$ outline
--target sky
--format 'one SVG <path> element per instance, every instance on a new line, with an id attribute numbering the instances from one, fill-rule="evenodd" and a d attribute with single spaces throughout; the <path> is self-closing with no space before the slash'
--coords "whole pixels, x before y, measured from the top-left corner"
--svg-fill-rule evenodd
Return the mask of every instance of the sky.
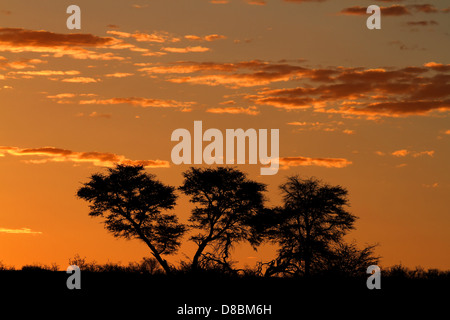
<path id="1" fill-rule="evenodd" d="M 382 266 L 400 264 L 410 267 L 450 269 L 450 176 L 449 172 L 450 154 L 450 7 L 443 1 L 417 0 L 392 1 L 388 0 L 247 0 L 57 1 L 8 1 L 0 0 L 0 262 L 18 268 L 31 263 L 58 264 L 62 270 L 76 254 L 101 263 L 137 261 L 151 253 L 139 240 L 116 239 L 104 229 L 101 220 L 88 217 L 88 204 L 76 198 L 76 191 L 91 175 L 117 163 L 140 164 L 166 184 L 179 186 L 188 164 L 176 165 L 171 162 L 172 132 L 181 127 L 193 132 L 194 121 L 202 121 L 203 129 L 280 129 L 280 169 L 276 175 L 260 175 L 260 164 L 236 165 L 251 178 L 268 185 L 267 205 L 280 205 L 281 195 L 278 187 L 290 175 L 313 176 L 348 189 L 351 213 L 359 217 L 353 230 L 345 238 L 361 245 L 377 243 Z M 246 244 L 237 248 L 232 257 L 242 265 L 254 266 L 257 261 L 273 259 L 275 247 L 263 246 L 256 253 Z M 366 8 L 371 5 L 381 6 L 381 30 L 368 30 Z M 73 3 L 81 8 L 81 29 L 68 30 L 66 8 Z M 174 212 L 186 223 L 193 205 L 181 193 Z M 179 254 L 166 258 L 174 264 L 192 257 L 195 247 L 186 238 Z"/>

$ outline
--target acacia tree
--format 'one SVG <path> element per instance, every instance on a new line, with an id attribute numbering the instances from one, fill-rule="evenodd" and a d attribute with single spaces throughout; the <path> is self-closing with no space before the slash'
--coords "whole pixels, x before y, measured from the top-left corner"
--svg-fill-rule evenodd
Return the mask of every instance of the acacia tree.
<path id="1" fill-rule="evenodd" d="M 374 255 L 374 250 L 377 246 L 377 244 L 371 245 L 367 245 L 362 248 L 358 248 L 357 244 L 354 242 L 349 243 L 339 242 L 332 248 L 332 252 L 322 260 L 322 271 L 345 274 L 365 274 L 368 266 L 373 265 L 378 265 L 380 257 Z"/>
<path id="2" fill-rule="evenodd" d="M 340 186 L 330 186 L 315 178 L 301 179 L 297 176 L 290 176 L 285 183 L 280 186 L 283 197 L 283 206 L 273 210 L 270 217 L 261 217 L 260 222 L 270 220 L 270 224 L 266 224 L 265 233 L 268 239 L 279 245 L 278 256 L 268 264 L 266 275 L 280 273 L 309 275 L 314 266 L 319 266 L 323 258 L 331 254 L 334 246 L 342 241 L 342 237 L 346 234 L 348 230 L 353 229 L 356 217 L 346 210 L 348 203 L 347 190 Z"/>
<path id="3" fill-rule="evenodd" d="M 196 229 L 200 232 L 191 237 L 198 247 L 192 261 L 192 270 L 198 269 L 201 258 L 220 264 L 223 267 L 230 269 L 228 258 L 233 245 L 241 241 L 250 239 L 251 231 L 250 220 L 263 208 L 264 200 L 263 192 L 267 189 L 265 185 L 248 179 L 244 173 L 236 169 L 228 167 L 206 168 L 192 168 L 183 173 L 184 179 L 183 185 L 179 188 L 182 192 L 191 197 L 190 201 L 196 205 L 192 211 L 189 219 L 192 228 Z M 204 251 L 208 246 L 212 248 L 211 252 Z"/>
<path id="4" fill-rule="evenodd" d="M 165 185 L 157 180 L 154 175 L 146 173 L 143 166 L 117 165 L 113 168 L 109 168 L 107 174 L 97 173 L 92 175 L 89 182 L 85 183 L 77 192 L 77 197 L 90 203 L 90 210 L 89 215 L 93 217 L 104 217 L 105 228 L 115 236 L 127 239 L 137 238 L 144 242 L 149 248 L 152 254 L 166 272 L 170 274 L 171 270 L 166 260 L 162 259 L 163 255 L 175 253 L 180 245 L 180 239 L 186 230 L 185 226 L 179 223 L 175 215 L 162 212 L 171 209 L 175 206 L 177 197 L 173 187 Z"/>

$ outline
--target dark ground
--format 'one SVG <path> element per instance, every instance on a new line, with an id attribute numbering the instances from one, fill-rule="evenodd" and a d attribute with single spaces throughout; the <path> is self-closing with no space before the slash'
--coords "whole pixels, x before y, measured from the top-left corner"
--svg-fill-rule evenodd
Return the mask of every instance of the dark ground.
<path id="1" fill-rule="evenodd" d="M 3 311 L 13 307 L 15 311 L 50 314 L 63 307 L 64 312 L 59 315 L 101 315 L 102 320 L 111 314 L 115 320 L 117 314 L 125 314 L 127 319 L 137 316 L 144 319 L 204 319 L 205 315 L 177 315 L 177 309 L 185 305 L 194 307 L 209 306 L 218 311 L 210 314 L 209 319 L 297 319 L 324 318 L 357 315 L 361 318 L 371 315 L 385 315 L 388 311 L 391 319 L 396 313 L 402 320 L 405 315 L 419 309 L 434 311 L 444 307 L 449 301 L 450 279 L 446 277 L 433 279 L 410 279 L 399 277 L 381 277 L 381 290 L 369 290 L 366 286 L 366 277 L 353 278 L 335 277 L 320 277 L 308 279 L 267 278 L 253 277 L 240 278 L 217 275 L 180 275 L 172 276 L 117 272 L 81 272 L 81 290 L 68 290 L 66 284 L 69 274 L 59 271 L 31 270 L 29 271 L 0 271 L 0 286 Z M 271 315 L 221 315 L 222 305 L 254 305 L 271 306 Z M 17 301 L 21 307 L 17 309 Z"/>

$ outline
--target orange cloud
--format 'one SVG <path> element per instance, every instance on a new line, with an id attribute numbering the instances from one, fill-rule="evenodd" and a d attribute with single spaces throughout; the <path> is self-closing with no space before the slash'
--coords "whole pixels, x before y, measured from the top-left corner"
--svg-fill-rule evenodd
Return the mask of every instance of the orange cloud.
<path id="1" fill-rule="evenodd" d="M 320 122 L 319 121 L 313 122 L 306 122 L 292 121 L 294 122 L 290 122 L 286 123 L 289 125 L 296 126 L 296 131 L 319 131 L 334 132 L 340 129 L 338 128 L 342 126 L 343 126 L 344 122 L 340 121 L 336 121 Z M 354 134 L 354 130 L 344 129 L 343 128 L 342 132 L 346 134 Z"/>
<path id="2" fill-rule="evenodd" d="M 0 146 L 0 154 L 7 154 L 15 156 L 32 156 L 45 157 L 45 159 L 31 160 L 27 160 L 24 162 L 37 164 L 41 163 L 56 162 L 90 163 L 97 166 L 105 166 L 110 167 L 116 164 L 141 165 L 145 167 L 161 168 L 166 168 L 170 166 L 168 161 L 160 160 L 130 160 L 121 155 L 103 152 L 77 152 L 65 149 L 52 147 L 32 148 L 4 147 Z"/>
<path id="3" fill-rule="evenodd" d="M 144 107 L 144 108 L 148 107 L 167 108 L 186 108 L 190 107 L 196 103 L 194 102 L 184 102 L 173 100 L 151 99 L 147 98 L 135 97 L 128 98 L 118 98 L 102 99 L 82 100 L 78 103 L 83 104 L 93 104 L 106 105 L 125 104 L 129 104 L 135 106 Z"/>
<path id="4" fill-rule="evenodd" d="M 79 83 L 95 83 L 100 81 L 101 80 L 90 77 L 76 77 L 72 78 L 68 78 L 61 80 L 62 82 Z"/>
<path id="5" fill-rule="evenodd" d="M 19 71 L 12 73 L 11 71 L 11 74 L 18 74 L 34 76 L 45 76 L 72 75 L 76 75 L 80 74 L 80 72 L 76 70 L 63 71 L 55 70 L 40 70 L 36 71 L 32 70 L 34 71 Z"/>
<path id="6" fill-rule="evenodd" d="M 380 7 L 383 16 L 396 16 L 411 15 L 412 11 L 416 12 L 427 13 L 436 13 L 440 11 L 433 5 L 429 4 L 407 5 L 401 5 L 395 4 L 388 7 Z M 356 6 L 346 8 L 341 11 L 340 14 L 345 15 L 367 15 L 366 11 L 368 7 Z M 445 13 L 445 9 L 441 11 Z"/>
<path id="7" fill-rule="evenodd" d="M 319 77 L 316 69 L 300 70 L 305 86 L 273 90 L 269 89 L 262 90 L 255 95 L 249 95 L 245 97 L 256 104 L 271 105 L 275 107 L 288 109 L 313 108 L 316 112 L 333 113 L 340 113 L 346 115 L 364 116 L 375 119 L 379 117 L 396 117 L 412 115 L 425 115 L 433 111 L 445 112 L 450 110 L 450 76 L 441 73 L 448 72 L 446 65 L 434 63 L 429 63 L 422 67 L 409 67 L 396 70 L 352 68 L 330 68 L 330 72 L 321 71 L 322 76 L 327 73 L 327 77 Z M 317 82 L 323 84 L 313 86 L 310 82 Z"/>
<path id="8" fill-rule="evenodd" d="M 114 30 L 110 30 L 106 33 L 117 36 L 121 38 L 133 38 L 139 42 L 150 42 L 159 43 L 172 42 L 176 42 L 180 41 L 180 39 L 171 35 L 167 32 L 161 31 L 150 33 L 145 33 L 137 31 L 133 33 L 123 32 Z"/>
<path id="9" fill-rule="evenodd" d="M 183 61 L 161 66 L 157 65 L 141 69 L 139 70 L 149 73 L 171 74 L 192 73 L 192 75 L 182 77 L 176 76 L 172 76 L 166 80 L 177 83 L 187 83 L 208 85 L 212 86 L 223 85 L 234 88 L 267 85 L 273 82 L 286 81 L 301 79 L 310 79 L 313 81 L 324 81 L 328 82 L 333 80 L 333 75 L 339 73 L 339 70 L 325 69 L 309 69 L 296 65 L 281 63 L 271 63 L 258 60 L 253 60 L 234 63 L 192 62 Z"/>
<path id="10" fill-rule="evenodd" d="M 72 93 L 58 93 L 60 94 L 48 95 L 46 97 L 53 100 L 57 103 L 60 104 L 64 104 L 73 103 L 76 101 L 71 100 L 72 98 L 81 97 L 92 97 L 97 96 L 97 94 L 87 93 L 82 93 L 78 94 Z"/>
<path id="11" fill-rule="evenodd" d="M 400 149 L 402 150 L 398 150 L 391 153 L 393 156 L 400 157 L 404 157 L 410 154 L 415 158 L 418 157 L 423 156 L 427 155 L 425 156 L 433 157 L 435 152 L 434 150 L 423 151 L 419 152 L 413 152 L 409 151 L 406 149 Z"/>
<path id="12" fill-rule="evenodd" d="M 159 64 L 147 64 L 138 70 L 152 76 L 159 75 L 169 82 L 214 86 L 222 85 L 231 88 L 266 86 L 276 82 L 298 82 L 302 84 L 297 87 L 276 89 L 266 88 L 254 94 L 243 96 L 248 100 L 257 105 L 269 105 L 287 110 L 311 108 L 316 112 L 341 114 L 347 116 L 364 117 L 368 119 L 377 119 L 381 117 L 403 117 L 411 115 L 427 115 L 434 111 L 439 112 L 450 112 L 450 75 L 444 74 L 450 70 L 450 65 L 431 62 L 419 67 L 413 66 L 398 69 L 392 68 L 332 67 L 315 69 L 287 63 L 271 63 L 257 60 L 233 63 L 197 62 L 182 61 L 163 65 Z"/>
<path id="13" fill-rule="evenodd" d="M 287 169 L 291 167 L 298 166 L 317 166 L 329 168 L 343 168 L 347 166 L 352 164 L 352 162 L 346 159 L 342 158 L 315 158 L 303 157 L 300 156 L 296 157 L 283 157 L 278 160 L 281 166 L 281 169 Z"/>
<path id="14" fill-rule="evenodd" d="M 253 115 L 257 115 L 259 114 L 259 110 L 255 107 L 244 108 L 242 107 L 227 107 L 223 108 L 210 108 L 206 110 L 206 112 L 220 114 L 225 114 L 223 113 L 232 114 L 242 114 Z"/>
<path id="15" fill-rule="evenodd" d="M 434 150 L 429 150 L 431 151 L 427 151 L 417 152 L 413 154 L 413 157 L 418 157 L 426 155 L 427 156 L 433 157 L 435 152 Z"/>
<path id="16" fill-rule="evenodd" d="M 442 72 L 446 72 L 450 71 L 450 64 L 445 64 L 433 62 L 429 62 L 424 64 L 425 67 L 430 68 L 434 70 Z"/>
<path id="17" fill-rule="evenodd" d="M 100 37 L 90 34 L 75 33 L 67 34 L 63 34 L 40 30 L 30 30 L 19 28 L 0 28 L 0 51 L 7 51 L 17 53 L 26 52 L 53 53 L 55 57 L 69 56 L 78 59 L 113 60 L 123 60 L 124 58 L 109 52 L 105 53 L 100 53 L 84 48 L 106 48 L 111 47 L 120 48 L 124 45 L 122 41 L 109 37 Z"/>
<path id="18" fill-rule="evenodd" d="M 198 72 L 203 74 L 183 77 L 171 77 L 168 81 L 179 83 L 187 83 L 208 85 L 212 86 L 223 85 L 234 88 L 241 87 L 248 87 L 266 85 L 273 82 L 293 80 L 301 76 L 307 69 L 297 66 L 281 64 L 272 64 L 256 60 L 251 61 L 246 61 L 235 63 L 215 63 L 209 62 L 205 63 L 185 62 L 181 62 L 164 67 L 159 67 L 155 70 L 163 70 L 167 73 L 193 73 Z M 180 69 L 184 72 L 179 72 Z M 147 72 L 152 70 L 146 70 Z"/>
<path id="19" fill-rule="evenodd" d="M 161 49 L 163 50 L 172 53 L 196 53 L 205 52 L 210 50 L 209 48 L 200 46 L 191 47 L 187 46 L 189 47 L 180 48 L 176 47 L 165 47 Z"/>
<path id="20" fill-rule="evenodd" d="M 265 5 L 267 4 L 265 0 L 246 0 L 247 3 L 251 5 Z"/>
<path id="21" fill-rule="evenodd" d="M 404 157 L 410 153 L 409 151 L 405 149 L 400 149 L 402 150 L 399 150 L 392 152 L 392 155 L 398 157 Z"/>
<path id="22" fill-rule="evenodd" d="M 54 99 L 59 99 L 72 98 L 76 96 L 76 94 L 72 93 L 59 93 L 61 94 L 51 95 L 47 96 L 47 98 Z"/>
<path id="23" fill-rule="evenodd" d="M 36 231 L 32 231 L 31 229 L 27 228 L 12 229 L 6 228 L 0 228 L 0 233 L 15 234 L 42 234 L 42 232 Z"/>
<path id="24" fill-rule="evenodd" d="M 9 62 L 5 57 L 0 56 L 0 69 L 4 70 L 7 69 L 14 69 L 16 70 L 28 68 L 33 68 L 37 67 L 34 65 L 38 64 L 45 63 L 47 62 L 40 59 L 22 59 L 17 61 L 13 61 Z"/>
<path id="25" fill-rule="evenodd" d="M 396 16 L 409 15 L 411 14 L 407 7 L 403 5 L 393 5 L 389 7 L 380 7 L 382 15 L 385 16 Z M 366 10 L 367 12 L 367 7 L 355 6 L 347 8 L 346 8 L 341 11 L 340 14 L 345 15 L 367 15 Z"/>
<path id="26" fill-rule="evenodd" d="M 126 73 L 116 72 L 118 73 L 107 74 L 105 75 L 106 77 L 119 78 L 128 77 L 134 75 L 133 73 Z"/>
<path id="27" fill-rule="evenodd" d="M 184 38 L 192 41 L 207 41 L 209 42 L 222 39 L 226 39 L 226 36 L 222 35 L 214 34 L 209 34 L 211 35 L 202 36 L 204 37 L 193 35 L 188 35 L 184 36 Z"/>

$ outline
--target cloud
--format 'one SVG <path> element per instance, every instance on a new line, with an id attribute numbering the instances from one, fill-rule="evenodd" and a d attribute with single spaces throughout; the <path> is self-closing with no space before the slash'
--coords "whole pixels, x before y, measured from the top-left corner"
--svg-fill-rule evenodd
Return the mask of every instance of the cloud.
<path id="1" fill-rule="evenodd" d="M 229 2 L 229 0 L 210 0 L 209 2 L 213 4 L 228 4 Z"/>
<path id="2" fill-rule="evenodd" d="M 393 5 L 389 7 L 380 7 L 382 15 L 385 16 L 396 16 L 409 15 L 411 14 L 407 7 L 403 5 Z M 343 8 L 345 9 L 341 10 L 339 14 L 344 15 L 367 15 L 367 7 L 357 6 L 352 6 L 354 7 Z"/>
<path id="3" fill-rule="evenodd" d="M 30 30 L 19 28 L 0 28 L 0 51 L 7 51 L 17 53 L 27 52 L 52 53 L 56 57 L 69 56 L 73 58 L 80 59 L 111 60 L 123 60 L 123 57 L 117 56 L 110 52 L 103 53 L 85 49 L 86 48 L 120 48 L 124 45 L 122 41 L 111 37 L 101 37 L 90 34 L 74 33 L 64 34 L 41 30 Z"/>
<path id="4" fill-rule="evenodd" d="M 233 71 L 237 69 L 235 65 L 230 63 L 221 64 L 217 63 L 205 62 L 200 63 L 194 62 L 178 62 L 163 66 L 153 65 L 155 66 L 147 66 L 138 70 L 150 74 L 179 74 L 200 72 L 211 71 Z"/>
<path id="5" fill-rule="evenodd" d="M 364 116 L 371 119 L 382 117 L 403 117 L 413 115 L 427 115 L 433 111 L 440 112 L 450 112 L 450 75 L 444 74 L 450 70 L 450 66 L 432 62 L 420 67 L 392 68 L 387 69 L 383 68 L 372 69 L 336 67 L 330 69 L 326 76 L 318 78 L 316 69 L 298 70 L 304 85 L 293 88 L 272 89 L 266 88 L 252 95 L 247 95 L 246 98 L 255 104 L 272 106 L 288 110 L 297 109 L 313 108 L 315 112 L 330 113 L 339 113 L 345 115 Z"/>
<path id="6" fill-rule="evenodd" d="M 34 70 L 32 71 L 22 71 L 12 72 L 9 74 L 17 74 L 33 76 L 49 76 L 76 75 L 80 74 L 80 72 L 76 70 L 63 71 L 57 70 Z"/>
<path id="7" fill-rule="evenodd" d="M 206 110 L 206 112 L 220 114 L 225 114 L 223 113 L 232 114 L 242 114 L 253 115 L 257 115 L 259 114 L 259 110 L 255 107 L 244 108 L 242 107 L 227 107 L 223 108 L 210 108 Z"/>
<path id="8" fill-rule="evenodd" d="M 400 149 L 402 150 L 399 150 L 392 152 L 392 155 L 398 157 L 404 157 L 410 153 L 409 151 L 405 149 Z"/>
<path id="9" fill-rule="evenodd" d="M 144 71 L 150 74 L 155 73 L 175 74 L 188 73 L 199 73 L 194 75 L 179 77 L 172 77 L 166 80 L 176 83 L 184 83 L 199 84 L 213 86 L 223 85 L 234 88 L 241 87 L 248 87 L 266 85 L 275 82 L 292 80 L 298 78 L 309 70 L 298 66 L 283 64 L 273 64 L 257 60 L 251 61 L 244 61 L 236 63 L 226 63 L 204 62 L 203 63 L 183 61 L 164 66 L 157 66 L 140 69 L 140 71 Z"/>
<path id="10" fill-rule="evenodd" d="M 4 57 L 0 57 L 0 69 L 4 70 L 9 69 L 19 70 L 29 68 L 33 68 L 37 67 L 34 65 L 38 64 L 45 63 L 47 62 L 40 59 L 22 59 L 15 61 L 9 61 Z"/>
<path id="11" fill-rule="evenodd" d="M 436 71 L 442 72 L 446 72 L 450 71 L 450 64 L 445 64 L 433 62 L 429 62 L 424 64 L 425 67 L 432 69 Z"/>
<path id="12" fill-rule="evenodd" d="M 128 77 L 134 75 L 133 73 L 126 73 L 116 72 L 118 73 L 107 74 L 105 75 L 106 77 L 119 78 Z"/>
<path id="13" fill-rule="evenodd" d="M 341 121 L 337 121 L 319 122 L 320 121 L 312 122 L 306 122 L 292 121 L 294 122 L 289 122 L 286 124 L 296 127 L 295 131 L 316 131 L 335 132 L 339 130 L 340 131 L 345 134 L 354 134 L 354 130 L 344 129 L 340 129 L 344 124 L 345 123 Z"/>
<path id="14" fill-rule="evenodd" d="M 152 33 L 148 33 L 136 31 L 132 33 L 125 32 L 113 30 L 108 30 L 107 33 L 117 36 L 121 38 L 132 38 L 139 42 L 150 42 L 157 43 L 176 42 L 180 41 L 180 38 L 173 36 L 169 33 L 164 31 L 156 31 Z"/>
<path id="15" fill-rule="evenodd" d="M 0 228 L 0 233 L 15 234 L 42 234 L 42 232 L 36 231 L 32 231 L 31 229 L 27 228 L 12 229 L 6 228 Z"/>
<path id="16" fill-rule="evenodd" d="M 97 94 L 87 93 L 81 93 L 77 94 L 73 93 L 58 93 L 60 94 L 47 95 L 46 97 L 53 100 L 54 101 L 59 104 L 64 104 L 75 103 L 74 98 L 79 97 L 85 98 L 86 97 L 93 97 L 97 96 Z"/>
<path id="17" fill-rule="evenodd" d="M 222 35 L 215 34 L 212 34 L 204 36 L 189 35 L 185 35 L 184 38 L 188 40 L 195 41 L 207 41 L 209 42 L 222 39 L 226 39 L 226 36 Z"/>
<path id="18" fill-rule="evenodd" d="M 61 162 L 84 163 L 89 163 L 98 166 L 103 166 L 110 167 L 116 164 L 139 165 L 143 165 L 144 167 L 161 168 L 166 168 L 170 166 L 168 161 L 162 160 L 132 160 L 128 159 L 123 156 L 112 153 L 102 152 L 79 152 L 53 147 L 29 148 L 24 148 L 0 146 L 0 154 L 8 154 L 13 156 L 44 157 L 44 159 L 39 159 L 25 160 L 26 163 L 38 164 L 50 162 Z"/>
<path id="19" fill-rule="evenodd" d="M 380 7 L 382 15 L 385 16 L 398 16 L 411 15 L 411 12 L 426 13 L 430 14 L 431 13 L 437 13 L 440 11 L 434 5 L 428 4 L 403 5 L 395 4 L 388 7 Z M 367 15 L 366 11 L 368 7 L 358 6 L 351 7 L 345 8 L 338 14 L 345 15 Z M 386 2 L 395 2 L 393 1 L 383 1 Z M 445 9 L 441 11 L 445 13 Z"/>
<path id="20" fill-rule="evenodd" d="M 267 4 L 265 0 L 246 0 L 247 3 L 251 5 L 265 5 Z"/>
<path id="21" fill-rule="evenodd" d="M 418 157 L 423 156 L 427 155 L 425 156 L 433 157 L 435 152 L 434 150 L 429 150 L 431 151 L 427 151 L 417 152 L 413 153 L 413 157 Z"/>
<path id="22" fill-rule="evenodd" d="M 232 100 L 228 100 L 223 102 L 219 103 L 222 105 L 235 105 L 236 103 L 236 101 Z"/>
<path id="23" fill-rule="evenodd" d="M 95 83 L 100 81 L 101 80 L 90 77 L 75 77 L 71 78 L 68 78 L 61 80 L 62 82 L 79 83 Z"/>
<path id="24" fill-rule="evenodd" d="M 412 155 L 415 158 L 419 157 L 424 156 L 434 157 L 435 152 L 436 151 L 432 150 L 417 152 L 408 151 L 407 149 L 401 149 L 391 153 L 393 156 L 398 157 L 404 157 L 408 155 Z"/>
<path id="25" fill-rule="evenodd" d="M 129 97 L 127 98 L 120 98 L 100 99 L 82 100 L 78 102 L 81 104 L 91 104 L 106 105 L 125 104 L 129 104 L 133 106 L 137 106 L 145 108 L 149 107 L 164 108 L 182 108 L 194 106 L 195 102 L 184 102 L 173 100 L 152 99 L 148 98 L 136 97 Z"/>
<path id="26" fill-rule="evenodd" d="M 161 49 L 164 51 L 166 51 L 172 53 L 196 53 L 205 52 L 210 50 L 209 48 L 200 46 L 196 46 L 192 47 L 188 46 L 189 47 L 178 48 L 180 47 L 165 47 Z"/>
<path id="27" fill-rule="evenodd" d="M 370 119 L 378 119 L 382 117 L 404 117 L 414 115 L 424 116 L 436 112 L 444 113 L 450 111 L 450 75 L 445 73 L 450 72 L 450 65 L 434 62 L 429 62 L 422 66 L 412 66 L 401 68 L 388 67 L 380 68 L 346 67 L 309 68 L 293 63 L 276 63 L 257 60 L 228 63 L 180 61 L 166 64 L 146 64 L 138 70 L 152 77 L 159 76 L 170 82 L 212 86 L 224 86 L 232 88 L 267 86 L 255 93 L 244 95 L 245 99 L 256 105 L 269 105 L 287 110 L 312 108 L 316 112 L 341 114 L 346 116 L 363 117 Z M 288 86 L 296 83 L 296 87 L 274 89 L 268 86 L 277 82 L 286 82 Z"/>
<path id="28" fill-rule="evenodd" d="M 298 156 L 296 157 L 281 157 L 279 160 L 280 165 L 282 166 L 281 169 L 287 169 L 291 167 L 300 166 L 316 166 L 330 168 L 343 168 L 348 166 L 352 164 L 352 162 L 346 159 L 342 158 L 314 158 Z"/>
<path id="29" fill-rule="evenodd" d="M 133 4 L 132 7 L 138 9 L 140 9 L 148 7 L 150 5 L 146 4 L 142 5 L 138 4 Z"/>

